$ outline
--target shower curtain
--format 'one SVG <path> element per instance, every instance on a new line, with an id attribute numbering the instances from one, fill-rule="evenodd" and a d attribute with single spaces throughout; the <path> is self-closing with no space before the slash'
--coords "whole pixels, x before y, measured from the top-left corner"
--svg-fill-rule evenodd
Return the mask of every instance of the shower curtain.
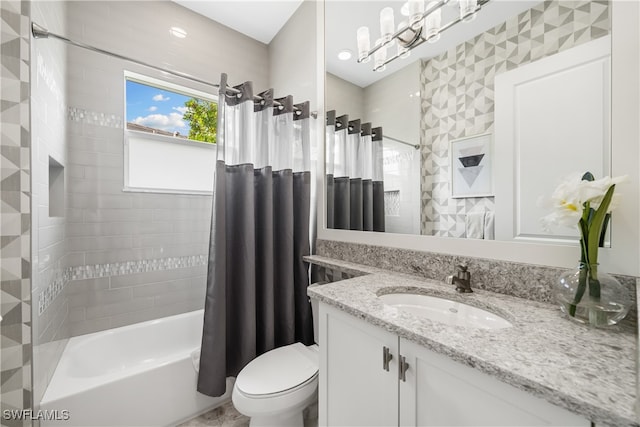
<path id="1" fill-rule="evenodd" d="M 254 101 L 252 81 L 231 88 L 227 87 L 227 75 L 222 74 L 219 94 L 216 168 L 203 333 L 197 391 L 210 396 L 220 396 L 225 392 L 227 376 L 236 376 L 245 365 L 257 356 L 271 349 L 298 341 L 308 345 L 313 344 L 313 328 L 310 303 L 306 293 L 308 283 L 308 264 L 301 258 L 309 253 L 310 184 L 310 139 L 309 102 L 294 105 L 291 96 L 274 100 L 272 90 L 265 91 Z"/>
<path id="2" fill-rule="evenodd" d="M 326 139 L 327 228 L 370 231 L 385 231 L 382 137 L 382 127 L 372 128 L 371 122 L 362 124 L 359 119 L 349 121 L 348 114 L 337 117 L 334 110 L 327 112 Z"/>

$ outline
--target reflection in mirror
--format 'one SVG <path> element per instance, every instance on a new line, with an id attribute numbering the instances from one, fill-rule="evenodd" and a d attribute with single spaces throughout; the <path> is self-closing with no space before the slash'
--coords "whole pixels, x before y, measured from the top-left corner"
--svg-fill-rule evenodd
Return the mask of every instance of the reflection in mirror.
<path id="1" fill-rule="evenodd" d="M 393 8 L 396 28 L 409 18 L 402 9 L 404 1 L 385 0 L 376 2 L 333 1 L 326 3 L 326 108 L 383 128 L 384 231 L 445 237 L 490 239 L 494 232 L 477 229 L 478 218 L 495 215 L 495 239 L 565 243 L 575 235 L 573 229 L 557 230 L 552 235 L 542 229 L 538 220 L 545 212 L 536 203 L 540 196 L 548 196 L 560 179 L 571 172 L 592 171 L 597 177 L 610 173 L 610 15 L 608 1 L 526 1 L 492 0 L 485 3 L 472 22 L 462 22 L 444 31 L 435 43 L 424 43 L 408 52 L 410 57 L 387 62 L 384 71 L 373 71 L 375 60 L 358 64 L 358 28 L 367 25 L 372 49 L 380 35 L 380 10 L 387 7 Z M 468 149 L 487 151 L 477 165 L 463 164 L 461 158 L 479 154 L 452 155 L 454 141 L 488 134 L 490 144 Z M 452 175 L 464 173 L 473 187 L 473 175 L 482 171 L 483 177 L 490 171 L 494 191 L 489 194 L 469 188 L 461 197 L 452 192 Z M 457 1 L 441 7 L 441 25 L 457 14 Z M 388 59 L 396 54 L 397 46 L 388 46 Z M 346 56 L 346 50 L 354 54 L 349 60 L 338 59 Z M 584 157 L 575 153 L 596 153 Z"/>

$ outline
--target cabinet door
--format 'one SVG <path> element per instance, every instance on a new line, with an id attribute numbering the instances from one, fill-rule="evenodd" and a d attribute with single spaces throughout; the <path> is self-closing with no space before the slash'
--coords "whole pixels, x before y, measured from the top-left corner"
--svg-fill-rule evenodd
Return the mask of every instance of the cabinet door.
<path id="1" fill-rule="evenodd" d="M 398 384 L 397 361 L 398 337 L 320 303 L 320 372 L 319 395 L 319 425 L 324 426 L 398 426 Z M 385 347 L 389 349 L 392 359 L 389 363 L 389 371 L 383 369 L 383 352 Z"/>
<path id="2" fill-rule="evenodd" d="M 400 425 L 405 426 L 580 426 L 590 427 L 589 421 L 570 412 L 497 380 L 490 376 L 405 340 L 400 339 L 400 354 L 405 357 L 409 365 L 405 381 L 400 381 Z"/>

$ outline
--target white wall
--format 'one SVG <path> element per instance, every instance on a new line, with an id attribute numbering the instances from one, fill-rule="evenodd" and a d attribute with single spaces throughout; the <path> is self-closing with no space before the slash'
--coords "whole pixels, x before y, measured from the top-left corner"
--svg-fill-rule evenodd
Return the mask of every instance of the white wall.
<path id="1" fill-rule="evenodd" d="M 364 89 L 338 77 L 330 73 L 326 73 L 326 106 L 327 111 L 335 110 L 337 116 L 348 114 L 350 118 L 357 119 L 364 119 L 365 114 L 364 109 Z"/>
<path id="2" fill-rule="evenodd" d="M 416 145 L 420 145 L 420 61 L 415 61 L 404 68 L 381 80 L 366 87 L 363 92 L 364 120 L 372 123 L 374 127 L 382 126 L 384 135 Z M 385 191 L 400 191 L 399 215 L 385 215 L 386 232 L 408 234 L 420 234 L 420 150 L 384 138 L 384 173 Z"/>
<path id="3" fill-rule="evenodd" d="M 276 97 L 293 95 L 294 103 L 310 100 L 310 111 L 318 111 L 319 100 L 317 94 L 317 60 L 315 46 L 318 35 L 316 21 L 316 1 L 306 0 L 299 7 L 289 20 L 268 45 L 269 78 L 269 87 L 274 88 Z"/>

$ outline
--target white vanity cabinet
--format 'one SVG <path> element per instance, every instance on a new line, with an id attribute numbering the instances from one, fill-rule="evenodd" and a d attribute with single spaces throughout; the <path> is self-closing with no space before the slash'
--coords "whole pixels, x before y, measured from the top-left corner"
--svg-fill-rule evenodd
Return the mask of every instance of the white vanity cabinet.
<path id="1" fill-rule="evenodd" d="M 588 427 L 592 424 L 586 419 L 497 380 L 468 366 L 461 364 L 347 314 L 333 307 L 320 303 L 320 343 L 319 426 L 580 426 Z"/>

